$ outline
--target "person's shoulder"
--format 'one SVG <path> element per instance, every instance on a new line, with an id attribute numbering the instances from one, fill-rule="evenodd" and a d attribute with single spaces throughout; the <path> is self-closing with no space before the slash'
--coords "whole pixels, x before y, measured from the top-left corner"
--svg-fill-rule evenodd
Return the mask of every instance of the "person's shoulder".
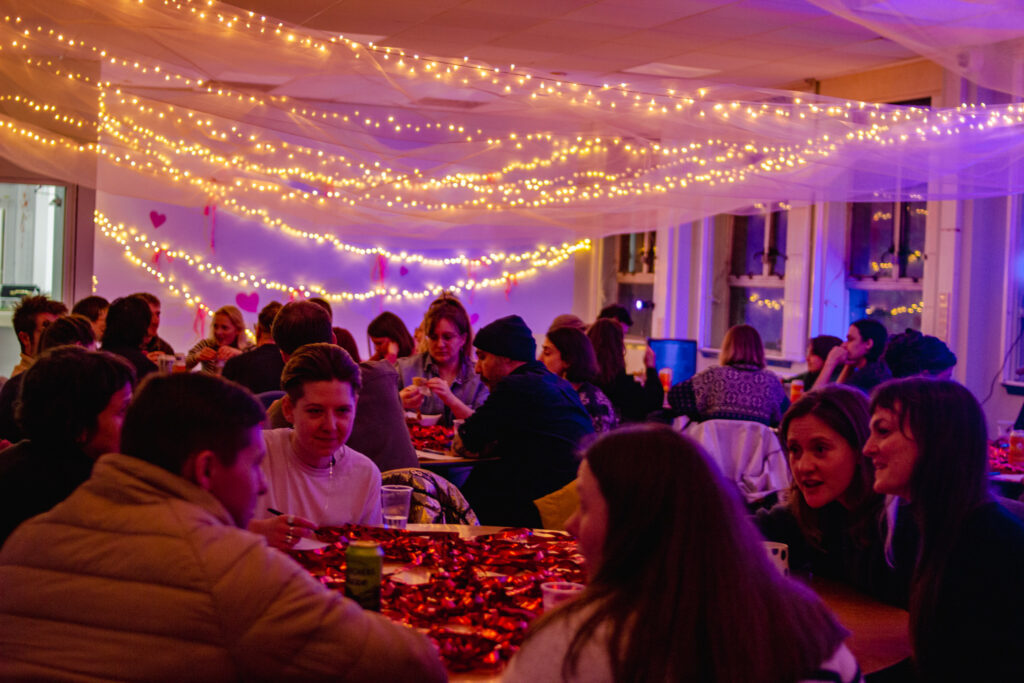
<path id="1" fill-rule="evenodd" d="M 267 429 L 262 430 L 263 440 L 269 452 L 271 450 L 280 451 L 288 448 L 291 434 L 293 430 L 290 426 L 281 428 Z"/>
<path id="2" fill-rule="evenodd" d="M 384 360 L 366 360 L 358 363 L 364 384 L 369 381 L 384 377 L 393 378 L 400 374 L 396 367 Z M 405 359 L 398 359 L 400 361 Z"/>
<path id="3" fill-rule="evenodd" d="M 344 459 L 346 468 L 352 471 L 371 475 L 375 473 L 378 479 L 380 476 L 380 469 L 369 457 L 347 445 L 342 448 L 342 458 Z"/>
<path id="4" fill-rule="evenodd" d="M 34 447 L 29 440 L 25 439 L 0 451 L 0 482 L 15 473 L 27 469 L 34 469 L 43 464 L 43 459 L 39 458 Z"/>
<path id="5" fill-rule="evenodd" d="M 838 647 L 827 660 L 823 661 L 818 669 L 802 679 L 799 683 L 820 683 L 824 681 L 833 681 L 837 683 L 859 683 L 864 680 L 860 667 L 855 657 L 845 644 L 840 643 Z"/>

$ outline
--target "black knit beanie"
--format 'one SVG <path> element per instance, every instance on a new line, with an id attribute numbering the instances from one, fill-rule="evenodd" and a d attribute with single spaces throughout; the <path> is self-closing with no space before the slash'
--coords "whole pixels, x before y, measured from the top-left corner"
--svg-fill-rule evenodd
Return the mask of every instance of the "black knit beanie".
<path id="1" fill-rule="evenodd" d="M 478 331 L 473 341 L 474 346 L 488 353 L 509 358 L 513 360 L 526 362 L 536 359 L 536 342 L 529 328 L 519 315 L 510 315 L 496 320 L 485 326 Z"/>

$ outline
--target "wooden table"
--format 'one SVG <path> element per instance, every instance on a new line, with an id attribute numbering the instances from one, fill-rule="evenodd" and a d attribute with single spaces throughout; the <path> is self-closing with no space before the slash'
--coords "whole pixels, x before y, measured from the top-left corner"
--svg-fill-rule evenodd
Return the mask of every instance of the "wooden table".
<path id="1" fill-rule="evenodd" d="M 881 602 L 859 592 L 850 586 L 839 582 L 814 577 L 808 584 L 836 615 L 841 623 L 852 633 L 845 643 L 857 659 L 864 673 L 871 673 L 892 665 L 912 655 L 909 637 L 909 615 L 907 611 Z"/>

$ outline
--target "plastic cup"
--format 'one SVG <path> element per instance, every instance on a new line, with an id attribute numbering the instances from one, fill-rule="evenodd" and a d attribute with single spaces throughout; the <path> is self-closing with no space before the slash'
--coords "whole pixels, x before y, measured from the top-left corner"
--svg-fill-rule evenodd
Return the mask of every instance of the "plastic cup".
<path id="1" fill-rule="evenodd" d="M 411 486 L 397 485 L 383 485 L 381 489 L 383 522 L 386 528 L 405 529 L 409 516 L 412 490 Z"/>
<path id="2" fill-rule="evenodd" d="M 790 401 L 793 403 L 800 399 L 804 392 L 804 380 L 796 379 L 790 383 Z"/>
<path id="3" fill-rule="evenodd" d="M 164 354 L 159 357 L 158 366 L 159 373 L 168 374 L 172 372 L 175 362 L 175 356 Z"/>
<path id="4" fill-rule="evenodd" d="M 789 576 L 789 549 L 787 544 L 775 542 L 770 542 L 766 541 L 764 544 L 765 551 L 775 567 L 785 576 Z"/>
<path id="5" fill-rule="evenodd" d="M 541 584 L 543 607 L 545 611 L 552 609 L 558 605 L 574 598 L 585 588 L 582 584 L 571 582 L 549 582 Z"/>

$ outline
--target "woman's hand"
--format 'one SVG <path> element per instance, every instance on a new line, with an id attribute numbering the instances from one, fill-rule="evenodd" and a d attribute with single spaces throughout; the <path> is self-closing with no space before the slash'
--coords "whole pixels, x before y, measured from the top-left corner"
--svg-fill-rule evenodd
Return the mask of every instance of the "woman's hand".
<path id="1" fill-rule="evenodd" d="M 217 349 L 210 347 L 205 347 L 196 354 L 196 357 L 199 361 L 208 362 L 215 360 L 217 357 L 218 352 Z"/>
<path id="2" fill-rule="evenodd" d="M 400 399 L 405 410 L 416 411 L 421 407 L 425 397 L 418 387 L 411 385 L 400 390 Z"/>
<path id="3" fill-rule="evenodd" d="M 241 349 L 236 348 L 228 345 L 222 345 L 217 351 L 216 357 L 218 360 L 225 361 L 242 353 Z"/>
<path id="4" fill-rule="evenodd" d="M 447 405 L 451 405 L 453 401 L 457 400 L 452 392 L 448 383 L 443 379 L 439 377 L 435 377 L 427 380 L 426 385 L 441 401 Z"/>
<path id="5" fill-rule="evenodd" d="M 267 537 L 268 545 L 280 549 L 290 549 L 297 543 L 300 538 L 313 536 L 317 528 L 316 524 L 304 518 L 293 515 L 280 515 L 272 518 L 261 520 L 252 520 L 249 525 L 249 530 Z"/>
<path id="6" fill-rule="evenodd" d="M 646 368 L 656 368 L 656 355 L 653 349 L 649 346 L 645 348 L 644 357 L 644 364 Z"/>

